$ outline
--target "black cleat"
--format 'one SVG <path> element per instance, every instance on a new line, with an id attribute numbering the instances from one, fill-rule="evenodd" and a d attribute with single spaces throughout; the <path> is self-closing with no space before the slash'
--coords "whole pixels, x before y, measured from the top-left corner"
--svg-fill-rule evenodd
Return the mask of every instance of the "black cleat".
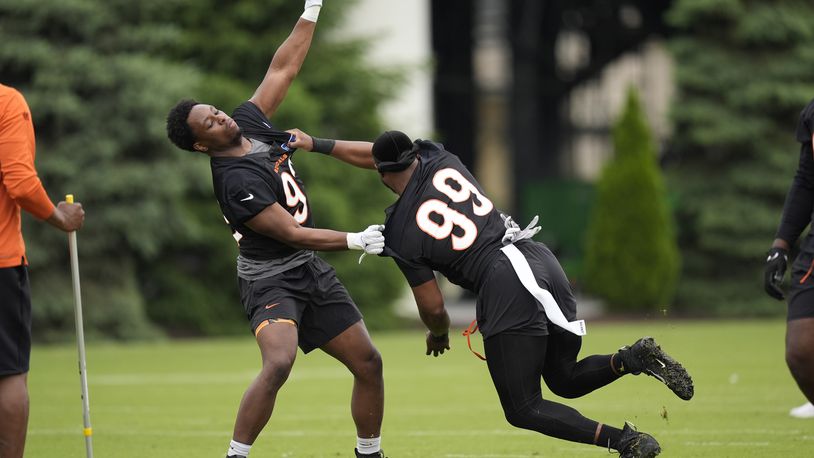
<path id="1" fill-rule="evenodd" d="M 355 455 L 356 458 L 386 458 L 383 451 L 381 449 L 380 451 L 369 454 L 362 454 L 356 449 L 354 449 Z"/>
<path id="2" fill-rule="evenodd" d="M 661 381 L 681 399 L 688 400 L 694 396 L 694 387 L 691 377 L 681 364 L 668 355 L 657 345 L 652 337 L 644 337 L 630 346 L 621 347 L 618 354 L 622 362 L 622 370 L 637 375 L 643 372 Z"/>
<path id="3" fill-rule="evenodd" d="M 247 458 L 246 456 L 240 455 L 227 455 L 226 458 Z"/>
<path id="4" fill-rule="evenodd" d="M 617 448 L 620 454 L 620 458 L 652 458 L 661 453 L 660 445 L 653 437 L 646 433 L 638 432 L 632 424 L 626 422 L 622 432 Z"/>

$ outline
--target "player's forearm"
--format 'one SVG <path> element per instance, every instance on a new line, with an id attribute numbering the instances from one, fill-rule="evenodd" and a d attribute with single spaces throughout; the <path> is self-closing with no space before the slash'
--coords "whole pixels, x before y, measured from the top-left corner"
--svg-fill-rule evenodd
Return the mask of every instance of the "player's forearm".
<path id="1" fill-rule="evenodd" d="M 250 100 L 262 110 L 266 117 L 271 118 L 285 97 L 289 88 L 300 69 L 310 47 L 311 41 L 315 27 L 315 22 L 300 18 L 291 34 L 277 50 L 261 83 Z"/>
<path id="2" fill-rule="evenodd" d="M 375 165 L 372 154 L 372 143 L 364 141 L 337 140 L 324 138 L 313 137 L 298 129 L 292 129 L 287 131 L 292 134 L 294 140 L 288 143 L 290 147 L 329 155 L 348 164 L 367 169 L 375 169 Z"/>
<path id="3" fill-rule="evenodd" d="M 372 142 L 336 140 L 334 147 L 330 152 L 330 155 L 342 161 L 354 166 L 367 169 L 375 169 L 372 153 Z"/>
<path id="4" fill-rule="evenodd" d="M 444 300 L 437 283 L 434 278 L 418 285 L 412 286 L 412 290 L 421 319 L 433 336 L 441 336 L 448 333 L 450 322 L 449 316 L 444 306 Z"/>
<path id="5" fill-rule="evenodd" d="M 335 251 L 348 250 L 347 233 L 326 229 L 320 229 L 300 227 L 290 235 L 285 237 L 285 240 L 280 240 L 285 243 L 296 248 L 313 250 L 318 251 Z"/>
<path id="6" fill-rule="evenodd" d="M 298 73 L 309 51 L 316 25 L 316 23 L 300 17 L 291 33 L 276 51 L 269 66 L 269 73 L 275 72 L 279 72 L 286 75 L 292 80 Z"/>
<path id="7" fill-rule="evenodd" d="M 324 229 L 318 229 L 301 226 L 279 203 L 274 203 L 245 223 L 248 228 L 257 233 L 276 240 L 296 248 L 324 251 L 348 250 L 347 233 Z"/>
<path id="8" fill-rule="evenodd" d="M 419 304 L 419 314 L 422 321 L 434 337 L 435 336 L 440 336 L 448 333 L 450 325 L 450 320 L 446 309 L 442 308 L 438 311 L 431 312 L 423 309 Z"/>

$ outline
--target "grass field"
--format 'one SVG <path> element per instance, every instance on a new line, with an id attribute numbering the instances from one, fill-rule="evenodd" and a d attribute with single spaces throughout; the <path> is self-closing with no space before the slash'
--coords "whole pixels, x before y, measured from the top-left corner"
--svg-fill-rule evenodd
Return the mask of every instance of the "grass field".
<path id="1" fill-rule="evenodd" d="M 696 396 L 684 403 L 651 378 L 630 376 L 583 398 L 566 402 L 589 417 L 618 426 L 628 419 L 661 442 L 664 457 L 814 457 L 814 421 L 788 418 L 787 410 L 803 401 L 783 363 L 784 322 L 776 320 L 739 322 L 682 322 L 590 323 L 581 354 L 607 353 L 646 334 L 655 336 L 665 349 L 683 362 L 695 379 Z M 89 344 L 87 352 L 95 457 L 222 457 L 228 444 L 239 398 L 259 367 L 259 353 L 250 337 L 238 339 L 172 342 L 133 345 Z M 423 356 L 423 333 L 415 331 L 372 335 L 385 361 L 386 399 L 383 446 L 390 457 L 604 457 L 608 452 L 597 447 L 569 443 L 513 428 L 505 422 L 484 363 L 471 355 L 462 336 L 453 337 L 453 351 L 437 359 Z M 349 414 L 350 376 L 342 366 L 319 352 L 307 356 L 299 355 L 291 378 L 280 394 L 274 416 L 252 449 L 252 457 L 351 457 L 356 435 Z M 31 410 L 26 458 L 85 457 L 75 346 L 34 346 L 30 378 Z"/>

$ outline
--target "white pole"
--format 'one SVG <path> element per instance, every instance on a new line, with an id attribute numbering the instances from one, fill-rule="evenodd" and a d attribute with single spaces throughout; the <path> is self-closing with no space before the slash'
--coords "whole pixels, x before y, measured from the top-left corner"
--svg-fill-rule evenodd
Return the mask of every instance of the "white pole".
<path id="1" fill-rule="evenodd" d="M 88 389 L 83 324 L 83 322 L 78 261 L 77 239 L 75 230 L 68 233 L 68 239 L 75 307 L 75 323 L 77 335 L 77 344 L 79 363 L 79 369 L 81 385 L 81 395 L 83 403 L 83 413 L 84 427 L 83 432 L 85 439 L 87 458 L 93 458 L 92 441 L 92 429 L 90 421 Z M 74 197 L 71 193 L 66 196 L 66 202 L 73 204 Z"/>

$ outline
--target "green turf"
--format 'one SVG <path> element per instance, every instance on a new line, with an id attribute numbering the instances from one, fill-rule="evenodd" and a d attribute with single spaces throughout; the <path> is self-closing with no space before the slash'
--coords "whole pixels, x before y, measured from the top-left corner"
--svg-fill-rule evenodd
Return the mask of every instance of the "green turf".
<path id="1" fill-rule="evenodd" d="M 788 418 L 787 410 L 803 401 L 783 363 L 783 321 L 739 322 L 643 322 L 620 324 L 590 323 L 581 354 L 608 353 L 644 334 L 654 335 L 663 348 L 685 364 L 697 383 L 695 399 L 684 403 L 650 377 L 628 377 L 583 398 L 566 402 L 587 416 L 619 427 L 627 419 L 660 440 L 666 457 L 814 457 L 814 421 Z M 226 451 L 239 398 L 259 367 L 259 354 L 251 337 L 244 339 L 171 342 L 131 345 L 90 344 L 87 351 L 95 457 L 220 457 Z M 437 359 L 423 355 L 423 333 L 417 331 L 373 335 L 385 361 L 386 403 L 382 445 L 390 457 L 435 457 L 608 456 L 606 451 L 596 447 L 565 442 L 514 428 L 505 423 L 485 365 L 470 354 L 463 337 L 453 337 L 453 351 Z M 252 449 L 252 457 L 351 457 L 355 434 L 349 413 L 350 376 L 342 366 L 319 352 L 298 356 L 292 376 L 278 398 L 275 415 Z M 83 457 L 82 417 L 75 347 L 34 346 L 30 377 L 31 411 L 26 458 Z"/>

